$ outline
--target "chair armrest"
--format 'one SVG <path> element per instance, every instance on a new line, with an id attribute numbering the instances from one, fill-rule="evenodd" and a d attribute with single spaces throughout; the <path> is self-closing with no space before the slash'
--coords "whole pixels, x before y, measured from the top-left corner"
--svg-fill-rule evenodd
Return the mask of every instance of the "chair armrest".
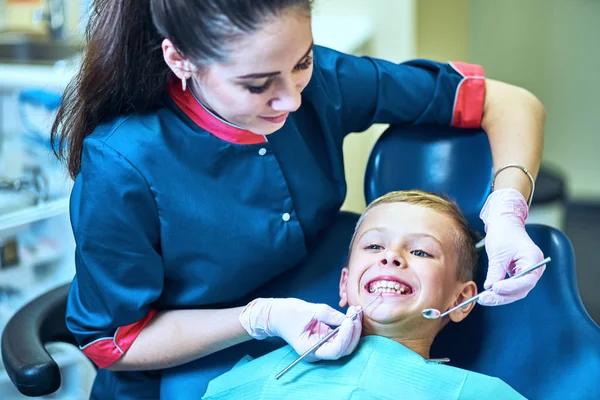
<path id="1" fill-rule="evenodd" d="M 2 335 L 1 351 L 4 364 L 9 377 L 19 392 L 27 396 L 40 396 L 53 393 L 58 390 L 61 384 L 61 379 L 59 367 L 45 348 L 45 344 L 51 342 L 64 342 L 76 345 L 74 338 L 67 328 L 65 321 L 66 302 L 70 284 L 65 284 L 36 298 L 17 311 L 7 324 Z"/>

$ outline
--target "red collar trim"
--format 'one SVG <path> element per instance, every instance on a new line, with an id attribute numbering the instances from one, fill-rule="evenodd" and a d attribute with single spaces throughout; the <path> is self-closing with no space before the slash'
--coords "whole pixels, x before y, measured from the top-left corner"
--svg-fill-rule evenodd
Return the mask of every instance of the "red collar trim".
<path id="1" fill-rule="evenodd" d="M 167 92 L 176 104 L 192 121 L 205 130 L 217 137 L 228 142 L 238 144 L 254 144 L 265 143 L 266 139 L 262 136 L 230 125 L 216 117 L 206 110 L 194 97 L 189 88 L 185 91 L 182 91 L 180 80 L 174 79 L 170 79 L 167 85 Z"/>

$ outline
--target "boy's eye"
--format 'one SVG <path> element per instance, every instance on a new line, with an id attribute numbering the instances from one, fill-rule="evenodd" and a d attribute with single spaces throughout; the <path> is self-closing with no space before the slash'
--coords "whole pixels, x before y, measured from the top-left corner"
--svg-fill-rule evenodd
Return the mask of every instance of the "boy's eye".
<path id="1" fill-rule="evenodd" d="M 429 254 L 421 250 L 414 250 L 410 253 L 418 257 L 432 257 Z"/>
<path id="2" fill-rule="evenodd" d="M 370 250 L 382 250 L 383 248 L 384 247 L 376 244 L 370 244 L 366 246 L 365 245 L 365 249 Z"/>

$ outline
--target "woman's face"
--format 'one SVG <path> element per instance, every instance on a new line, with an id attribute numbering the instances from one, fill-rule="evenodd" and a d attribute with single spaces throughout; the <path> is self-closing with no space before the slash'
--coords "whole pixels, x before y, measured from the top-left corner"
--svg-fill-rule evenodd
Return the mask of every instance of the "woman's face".
<path id="1" fill-rule="evenodd" d="M 312 74 L 312 52 L 313 42 L 310 16 L 305 13 L 290 10 L 268 20 L 260 30 L 241 39 L 235 43 L 226 62 L 213 64 L 194 74 L 189 82 L 195 94 L 205 106 L 226 121 L 257 134 L 266 135 L 273 133 L 282 127 L 290 113 L 297 110 L 301 103 L 301 93 L 309 82 Z"/>

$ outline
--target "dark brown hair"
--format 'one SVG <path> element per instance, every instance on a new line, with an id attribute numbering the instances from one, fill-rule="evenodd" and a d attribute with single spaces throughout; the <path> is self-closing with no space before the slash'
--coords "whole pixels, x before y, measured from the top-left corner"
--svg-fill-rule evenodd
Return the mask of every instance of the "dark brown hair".
<path id="1" fill-rule="evenodd" d="M 160 106 L 166 83 L 171 71 L 163 59 L 160 42 L 168 37 L 181 54 L 200 67 L 225 60 L 231 44 L 238 38 L 259 29 L 269 17 L 275 16 L 291 7 L 310 13 L 312 0 L 95 0 L 86 32 L 87 45 L 80 70 L 65 90 L 62 103 L 51 131 L 53 147 L 56 155 L 67 163 L 69 173 L 74 179 L 80 170 L 83 141 L 104 120 L 121 115 L 150 111 Z"/>

